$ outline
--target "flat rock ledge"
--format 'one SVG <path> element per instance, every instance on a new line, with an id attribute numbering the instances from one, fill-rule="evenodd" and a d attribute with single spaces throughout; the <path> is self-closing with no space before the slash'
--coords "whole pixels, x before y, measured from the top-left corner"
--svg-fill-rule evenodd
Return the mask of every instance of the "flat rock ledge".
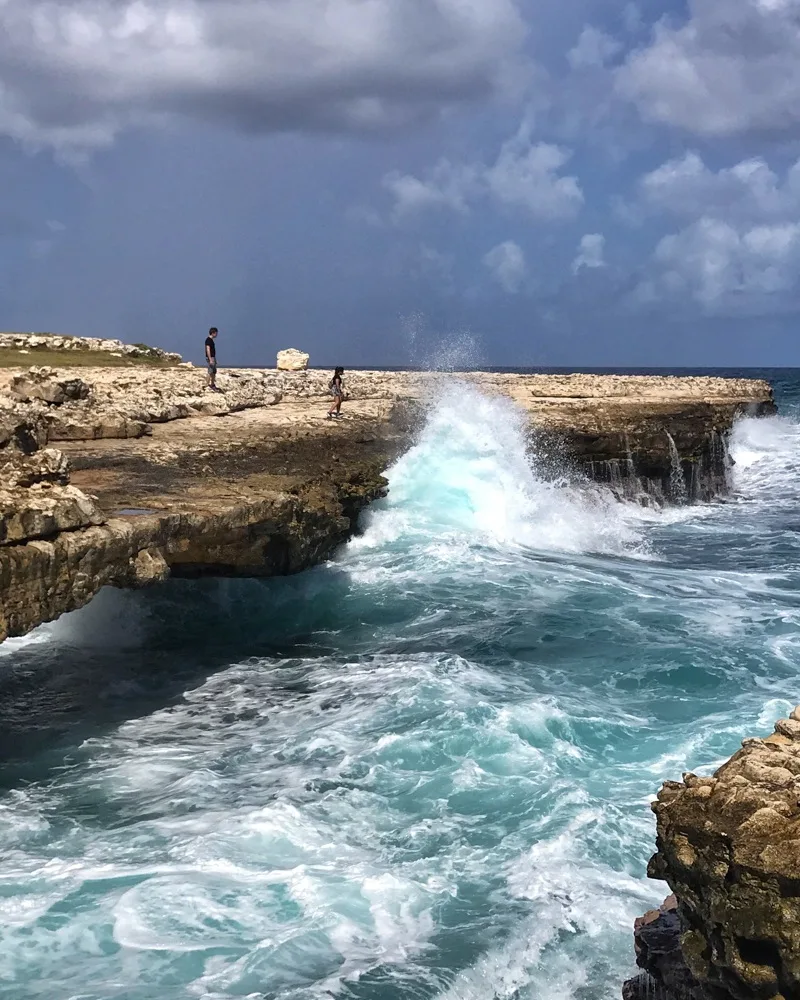
<path id="1" fill-rule="evenodd" d="M 584 484 L 604 482 L 619 496 L 646 503 L 687 502 L 722 496 L 728 487 L 727 437 L 738 414 L 775 412 L 771 386 L 761 381 L 705 378 L 350 372 L 345 382 L 349 397 L 342 422 L 325 420 L 331 371 L 221 370 L 217 393 L 206 389 L 203 371 L 191 367 L 36 367 L 0 370 L 0 642 L 86 604 L 102 586 L 140 587 L 169 576 L 264 576 L 297 572 L 325 559 L 356 530 L 360 511 L 386 491 L 385 469 L 413 440 L 428 407 L 445 391 L 457 391 L 457 404 L 468 408 L 473 390 L 509 397 L 528 414 L 529 444 L 542 475 Z"/>
<path id="2" fill-rule="evenodd" d="M 710 778 L 687 773 L 681 782 L 665 782 L 653 807 L 657 820 L 657 850 L 647 869 L 651 878 L 666 880 L 674 893 L 659 910 L 651 911 L 635 923 L 635 947 L 642 974 L 624 985 L 624 1000 L 794 1000 L 800 996 L 800 706 L 765 739 L 745 739 L 740 750 Z"/>

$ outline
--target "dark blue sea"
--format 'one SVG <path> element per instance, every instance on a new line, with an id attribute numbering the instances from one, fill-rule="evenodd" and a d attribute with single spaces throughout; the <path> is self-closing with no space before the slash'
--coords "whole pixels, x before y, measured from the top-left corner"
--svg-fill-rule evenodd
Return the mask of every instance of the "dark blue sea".
<path id="1" fill-rule="evenodd" d="M 727 502 L 657 511 L 618 503 L 600 489 L 547 482 L 526 452 L 522 417 L 510 404 L 487 398 L 441 397 L 418 440 L 388 472 L 391 493 L 364 516 L 364 531 L 327 564 L 296 578 L 265 581 L 173 582 L 142 593 L 103 592 L 89 607 L 0 647 L 0 996 L 5 1000 L 318 1000 L 612 1000 L 633 968 L 632 920 L 668 892 L 644 876 L 655 833 L 649 803 L 662 780 L 717 767 L 749 736 L 766 733 L 800 698 L 800 371 L 738 371 L 772 380 L 781 415 L 738 422 L 732 438 L 732 494 Z"/>

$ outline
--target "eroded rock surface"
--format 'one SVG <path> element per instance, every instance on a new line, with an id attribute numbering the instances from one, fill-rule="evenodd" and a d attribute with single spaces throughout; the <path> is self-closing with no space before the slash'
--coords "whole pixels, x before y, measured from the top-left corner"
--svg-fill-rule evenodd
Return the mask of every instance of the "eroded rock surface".
<path id="1" fill-rule="evenodd" d="M 682 782 L 666 782 L 653 806 L 657 819 L 657 851 L 649 865 L 650 877 L 666 880 L 675 895 L 677 924 L 671 925 L 672 941 L 679 935 L 679 955 L 672 947 L 672 968 L 679 967 L 681 958 L 688 974 L 683 993 L 677 986 L 663 995 L 672 998 L 689 996 L 698 1000 L 791 1000 L 800 996 L 800 707 L 787 719 L 777 722 L 774 733 L 765 739 L 745 739 L 741 749 L 710 778 L 686 773 Z M 659 961 L 645 961 L 641 964 L 658 980 Z"/>

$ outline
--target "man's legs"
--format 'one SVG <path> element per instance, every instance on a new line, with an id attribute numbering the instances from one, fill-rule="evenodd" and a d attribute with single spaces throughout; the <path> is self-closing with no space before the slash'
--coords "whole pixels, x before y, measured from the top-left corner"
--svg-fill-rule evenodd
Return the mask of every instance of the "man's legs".
<path id="1" fill-rule="evenodd" d="M 216 377 L 217 367 L 215 362 L 208 362 L 207 381 L 207 387 L 209 387 L 213 390 L 216 390 Z"/>

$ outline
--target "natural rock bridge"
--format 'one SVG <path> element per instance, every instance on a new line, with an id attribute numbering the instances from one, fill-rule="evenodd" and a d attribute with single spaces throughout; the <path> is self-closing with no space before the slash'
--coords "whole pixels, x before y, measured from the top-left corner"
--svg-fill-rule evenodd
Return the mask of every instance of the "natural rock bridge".
<path id="1" fill-rule="evenodd" d="M 325 421 L 328 372 L 224 371 L 219 375 L 220 394 L 203 392 L 203 372 L 189 368 L 63 368 L 0 370 L 0 641 L 85 604 L 104 586 L 138 587 L 170 575 L 262 576 L 297 572 L 324 559 L 355 530 L 359 512 L 387 488 L 382 471 L 409 445 L 441 383 L 458 379 L 512 399 L 529 414 L 532 446 L 543 470 L 604 481 L 619 495 L 650 502 L 706 500 L 726 492 L 727 438 L 737 414 L 775 412 L 771 388 L 764 381 L 636 376 L 445 374 L 358 372 L 347 375 L 346 421 Z"/>

